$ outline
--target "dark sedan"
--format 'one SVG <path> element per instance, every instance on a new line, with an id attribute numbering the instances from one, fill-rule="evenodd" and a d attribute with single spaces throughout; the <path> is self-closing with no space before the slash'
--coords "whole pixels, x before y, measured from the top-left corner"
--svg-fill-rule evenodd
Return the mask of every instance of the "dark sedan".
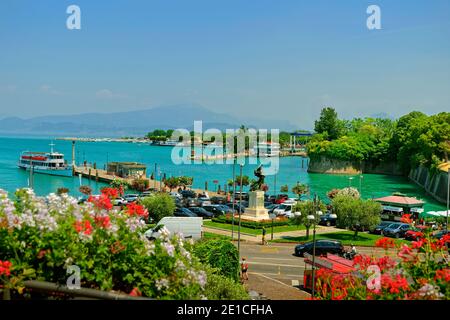
<path id="1" fill-rule="evenodd" d="M 234 206 L 235 211 L 238 212 L 239 212 L 239 208 L 241 208 L 241 212 L 244 213 L 245 211 L 245 207 L 244 205 L 240 206 L 239 203 L 235 203 Z M 227 206 L 232 209 L 233 209 L 233 203 L 227 203 L 226 206 Z"/>
<path id="2" fill-rule="evenodd" d="M 374 228 L 374 229 L 370 231 L 370 233 L 375 234 L 381 235 L 383 230 L 392 224 L 394 224 L 394 222 L 390 221 L 383 221 L 378 225 Z"/>
<path id="3" fill-rule="evenodd" d="M 332 226 L 336 225 L 337 217 L 338 216 L 334 214 L 330 214 L 328 213 L 321 216 L 320 215 L 320 219 L 319 224 L 322 225 L 328 226 Z"/>
<path id="4" fill-rule="evenodd" d="M 214 215 L 213 213 L 208 211 L 201 207 L 190 207 L 189 210 L 196 214 L 199 217 L 207 218 L 211 218 L 215 216 Z"/>
<path id="5" fill-rule="evenodd" d="M 186 208 L 176 208 L 175 213 L 174 211 L 174 216 L 179 217 L 197 217 L 197 215 L 193 212 L 190 210 Z"/>
<path id="6" fill-rule="evenodd" d="M 214 214 L 215 217 L 229 213 L 230 209 L 227 207 L 229 209 L 225 210 L 222 206 L 223 205 L 207 205 L 203 206 L 204 209 Z"/>
<path id="7" fill-rule="evenodd" d="M 382 231 L 382 235 L 389 237 L 400 238 L 404 237 L 406 232 L 412 228 L 409 224 L 401 223 L 393 223 L 387 227 Z"/>
<path id="8" fill-rule="evenodd" d="M 191 190 L 183 190 L 179 193 L 185 198 L 196 198 L 197 196 L 195 192 Z"/>
<path id="9" fill-rule="evenodd" d="M 316 240 L 316 244 L 315 249 L 316 256 L 320 255 L 324 255 L 328 253 L 335 254 L 339 255 L 344 253 L 344 247 L 340 241 L 330 240 Z M 295 248 L 295 255 L 298 256 L 303 257 L 304 253 L 313 254 L 313 241 L 297 245 Z"/>

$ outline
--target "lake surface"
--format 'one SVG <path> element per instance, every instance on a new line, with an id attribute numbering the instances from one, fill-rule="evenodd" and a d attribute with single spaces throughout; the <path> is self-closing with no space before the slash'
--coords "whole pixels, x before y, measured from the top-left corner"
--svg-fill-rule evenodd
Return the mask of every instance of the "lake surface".
<path id="1" fill-rule="evenodd" d="M 149 177 L 154 170 L 156 162 L 159 171 L 166 173 L 167 177 L 185 175 L 194 177 L 194 188 L 203 188 L 208 181 L 208 190 L 215 190 L 214 180 L 218 180 L 223 189 L 224 184 L 232 177 L 232 165 L 222 164 L 189 164 L 175 165 L 171 159 L 172 147 L 160 147 L 134 143 L 100 142 L 76 142 L 76 160 L 79 165 L 84 161 L 91 163 L 96 163 L 98 168 L 103 168 L 108 161 L 133 161 L 145 163 Z M 298 182 L 309 184 L 312 196 L 316 192 L 320 198 L 326 200 L 326 193 L 333 188 L 342 188 L 351 185 L 359 189 L 361 181 L 362 197 L 367 198 L 374 198 L 389 195 L 395 192 L 399 192 L 422 199 L 426 202 L 425 211 L 445 210 L 445 206 L 439 203 L 429 196 L 419 187 L 409 182 L 407 178 L 382 175 L 364 174 L 362 180 L 358 176 L 314 174 L 306 172 L 306 159 L 298 157 L 285 157 L 280 159 L 280 168 L 276 178 L 276 187 L 278 192 L 282 185 L 288 184 L 290 188 Z M 51 138 L 21 137 L 0 137 L 0 188 L 12 193 L 18 188 L 28 186 L 29 173 L 16 167 L 17 161 L 22 151 L 50 151 Z M 39 195 L 45 195 L 55 191 L 60 187 L 67 187 L 72 195 L 79 196 L 78 190 L 80 182 L 78 177 L 69 178 L 35 174 L 34 179 L 35 192 Z M 55 151 L 64 153 L 67 161 L 71 162 L 72 142 L 55 140 Z M 104 184 L 82 178 L 81 184 L 91 186 L 96 193 Z M 269 193 L 274 194 L 275 179 L 273 175 L 266 177 L 266 182 L 270 187 Z M 246 164 L 243 169 L 244 174 L 253 177 L 253 171 L 257 165 Z M 236 166 L 237 175 L 240 169 Z"/>

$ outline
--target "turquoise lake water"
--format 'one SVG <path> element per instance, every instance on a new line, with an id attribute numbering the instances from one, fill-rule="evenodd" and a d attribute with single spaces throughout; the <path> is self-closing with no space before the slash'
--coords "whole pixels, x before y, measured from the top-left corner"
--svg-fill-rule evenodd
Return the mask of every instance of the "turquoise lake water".
<path id="1" fill-rule="evenodd" d="M 204 188 L 206 180 L 211 191 L 215 189 L 214 180 L 218 180 L 223 187 L 227 180 L 232 178 L 232 165 L 220 164 L 210 165 L 206 164 L 176 165 L 171 160 L 172 148 L 152 146 L 143 144 L 107 142 L 76 142 L 76 153 L 77 163 L 81 163 L 85 160 L 91 163 L 97 162 L 97 168 L 103 168 L 107 161 L 135 161 L 145 163 L 148 169 L 148 175 L 152 174 L 156 162 L 159 170 L 169 176 L 187 175 L 194 177 L 194 188 Z M 0 188 L 13 193 L 17 188 L 26 187 L 28 183 L 29 173 L 17 168 L 17 161 L 21 151 L 50 151 L 51 138 L 9 137 L 0 137 Z M 353 187 L 360 188 L 360 178 L 356 175 L 351 181 L 347 175 L 331 175 L 307 173 L 305 160 L 299 157 L 285 157 L 280 159 L 280 168 L 276 178 L 276 184 L 278 191 L 281 185 L 288 184 L 290 188 L 298 181 L 308 184 L 311 190 L 311 194 L 317 193 L 320 198 L 326 199 L 326 194 L 330 189 L 347 187 L 351 183 Z M 401 192 L 411 196 L 416 196 L 426 202 L 425 210 L 445 210 L 445 206 L 437 202 L 429 196 L 419 187 L 409 182 L 407 178 L 382 175 L 365 174 L 361 180 L 362 196 L 366 198 L 379 197 L 389 195 L 395 192 Z M 60 187 L 67 187 L 72 195 L 79 196 L 78 190 L 80 182 L 78 177 L 69 178 L 35 174 L 34 179 L 35 192 L 39 195 L 45 195 L 55 191 Z M 71 141 L 54 140 L 55 150 L 64 153 L 67 161 L 71 163 Z M 82 178 L 81 184 L 91 186 L 96 193 L 104 184 Z M 274 176 L 266 176 L 266 182 L 270 188 L 269 194 L 273 194 L 275 181 Z M 253 177 L 253 171 L 257 166 L 248 164 L 243 167 L 244 174 Z"/>

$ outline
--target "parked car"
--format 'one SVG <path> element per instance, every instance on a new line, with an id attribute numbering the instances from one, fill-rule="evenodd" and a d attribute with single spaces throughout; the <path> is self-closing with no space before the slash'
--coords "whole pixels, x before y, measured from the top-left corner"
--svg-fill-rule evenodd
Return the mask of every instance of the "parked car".
<path id="1" fill-rule="evenodd" d="M 327 240 L 316 240 L 316 244 L 315 249 L 316 256 L 320 255 L 324 255 L 328 253 L 334 254 L 341 255 L 345 252 L 344 247 L 340 241 L 332 240 Z M 297 245 L 295 248 L 294 254 L 297 256 L 303 257 L 304 253 L 313 254 L 313 241 Z"/>
<path id="2" fill-rule="evenodd" d="M 244 205 L 240 206 L 239 203 L 235 203 L 234 206 L 235 212 L 239 213 L 239 209 L 241 209 L 241 212 L 244 213 L 245 211 L 245 207 Z M 233 209 L 233 204 L 234 203 L 230 202 L 225 205 L 229 207 L 229 208 Z"/>
<path id="3" fill-rule="evenodd" d="M 188 209 L 197 215 L 197 216 L 205 218 L 213 218 L 214 216 L 215 215 L 211 212 L 206 210 L 202 207 L 191 207 Z"/>
<path id="4" fill-rule="evenodd" d="M 203 222 L 201 218 L 189 217 L 163 217 L 157 224 L 156 226 L 147 230 L 144 234 L 149 240 L 154 240 L 160 238 L 161 234 L 160 229 L 164 227 L 172 234 L 182 234 L 186 238 L 201 239 L 202 228 Z"/>
<path id="5" fill-rule="evenodd" d="M 450 230 L 440 230 L 442 231 L 438 231 L 433 234 L 433 237 L 440 240 L 443 237 L 448 234 L 450 234 Z"/>
<path id="6" fill-rule="evenodd" d="M 382 221 L 381 223 L 372 230 L 371 229 L 370 233 L 375 234 L 382 234 L 382 231 L 389 226 L 395 222 L 389 221 Z"/>
<path id="7" fill-rule="evenodd" d="M 199 205 L 199 203 L 197 199 L 193 198 L 186 198 L 182 200 L 181 201 L 182 204 L 183 202 L 184 206 L 189 207 L 195 207 Z"/>
<path id="8" fill-rule="evenodd" d="M 269 214 L 275 213 L 274 212 L 274 210 L 278 208 L 280 205 L 278 204 L 272 204 L 272 205 L 266 208 L 267 209 Z"/>
<path id="9" fill-rule="evenodd" d="M 139 195 L 137 194 L 126 194 L 122 197 L 129 203 L 131 203 L 137 201 L 139 199 Z"/>
<path id="10" fill-rule="evenodd" d="M 416 241 L 424 236 L 424 230 L 428 228 L 427 226 L 419 225 L 405 232 L 405 240 Z"/>
<path id="11" fill-rule="evenodd" d="M 226 198 L 222 197 L 220 197 L 214 196 L 216 197 L 211 197 L 211 199 L 210 199 L 213 204 L 225 204 L 227 202 Z"/>
<path id="12" fill-rule="evenodd" d="M 337 218 L 337 214 L 327 213 L 322 215 L 321 214 L 319 223 L 320 225 L 331 226 L 335 226 L 336 224 Z"/>
<path id="13" fill-rule="evenodd" d="M 406 232 L 412 228 L 409 224 L 401 223 L 394 223 L 382 230 L 382 235 L 390 237 L 400 238 L 404 237 Z"/>
<path id="14" fill-rule="evenodd" d="M 205 206 L 212 205 L 211 201 L 209 199 L 203 198 L 199 198 L 198 197 L 197 202 L 199 205 L 200 206 Z"/>
<path id="15" fill-rule="evenodd" d="M 114 199 L 111 201 L 114 206 L 123 206 L 127 204 L 128 202 L 127 200 L 122 197 L 120 197 L 115 199 Z"/>
<path id="16" fill-rule="evenodd" d="M 294 204 L 287 203 L 289 204 L 282 203 L 284 204 L 280 204 L 279 207 L 273 210 L 273 213 L 278 216 L 284 216 L 289 217 L 289 218 L 293 216 L 292 209 L 294 205 Z"/>
<path id="17" fill-rule="evenodd" d="M 151 191 L 145 191 L 141 193 L 140 197 L 148 197 L 153 195 L 155 193 Z"/>
<path id="18" fill-rule="evenodd" d="M 174 212 L 174 216 L 179 217 L 197 217 L 197 215 L 195 213 L 188 209 L 183 207 L 179 208 L 176 208 Z"/>
<path id="19" fill-rule="evenodd" d="M 196 198 L 196 193 L 194 191 L 190 190 L 183 190 L 179 193 L 185 198 Z"/>
<path id="20" fill-rule="evenodd" d="M 281 204 L 287 200 L 289 198 L 288 195 L 284 194 L 280 195 L 278 195 L 275 201 L 275 204 Z"/>
<path id="21" fill-rule="evenodd" d="M 214 214 L 214 218 L 215 217 L 228 213 L 229 209 L 227 206 L 228 209 L 225 209 L 221 206 L 223 205 L 212 204 L 214 205 L 209 205 L 203 206 L 204 209 Z"/>
<path id="22" fill-rule="evenodd" d="M 176 192 L 170 192 L 169 195 L 174 198 L 177 199 L 181 200 L 183 197 L 180 193 Z"/>

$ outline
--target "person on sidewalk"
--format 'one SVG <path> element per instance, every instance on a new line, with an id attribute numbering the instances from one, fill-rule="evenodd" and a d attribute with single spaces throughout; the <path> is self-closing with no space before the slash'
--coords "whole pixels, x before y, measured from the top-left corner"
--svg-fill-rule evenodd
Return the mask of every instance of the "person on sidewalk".
<path id="1" fill-rule="evenodd" d="M 266 245 L 267 243 L 266 239 L 265 241 L 266 230 L 264 226 L 262 228 L 262 245 Z"/>
<path id="2" fill-rule="evenodd" d="M 248 263 L 247 263 L 245 258 L 243 256 L 241 264 L 241 281 L 247 280 L 248 282 Z"/>

